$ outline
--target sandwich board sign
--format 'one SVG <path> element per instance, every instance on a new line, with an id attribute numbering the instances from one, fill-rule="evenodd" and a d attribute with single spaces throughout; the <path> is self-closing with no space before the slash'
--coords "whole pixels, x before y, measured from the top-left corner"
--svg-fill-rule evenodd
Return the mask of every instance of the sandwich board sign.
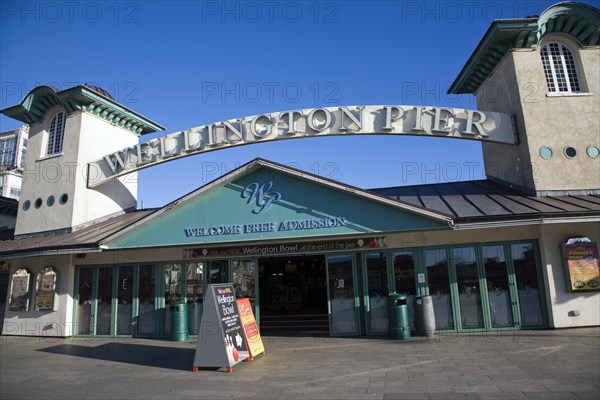
<path id="1" fill-rule="evenodd" d="M 257 355 L 265 352 L 265 350 L 255 318 L 251 306 L 249 298 L 242 298 L 237 300 L 237 304 L 242 323 L 244 333 L 251 360 Z"/>
<path id="2" fill-rule="evenodd" d="M 217 284 L 209 285 L 204 305 L 198 340 L 194 360 L 193 371 L 197 372 L 200 367 L 226 368 L 228 372 L 232 372 L 232 366 L 250 357 L 237 305 L 233 284 Z"/>

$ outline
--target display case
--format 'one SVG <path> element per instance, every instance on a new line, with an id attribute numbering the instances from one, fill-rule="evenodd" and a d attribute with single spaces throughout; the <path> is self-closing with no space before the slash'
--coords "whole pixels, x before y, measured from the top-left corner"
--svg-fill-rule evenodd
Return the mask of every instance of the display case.
<path id="1" fill-rule="evenodd" d="M 57 303 L 56 299 L 57 279 L 57 273 L 54 267 L 45 267 L 37 274 L 36 281 L 35 311 L 55 311 Z"/>

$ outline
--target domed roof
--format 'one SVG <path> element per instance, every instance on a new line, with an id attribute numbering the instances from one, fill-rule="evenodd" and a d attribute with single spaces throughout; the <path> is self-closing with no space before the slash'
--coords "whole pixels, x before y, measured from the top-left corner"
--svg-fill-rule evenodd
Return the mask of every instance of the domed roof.
<path id="1" fill-rule="evenodd" d="M 101 95 L 110 99 L 114 101 L 114 99 L 112 95 L 107 91 L 98 86 L 92 85 L 85 83 L 84 86 Z"/>

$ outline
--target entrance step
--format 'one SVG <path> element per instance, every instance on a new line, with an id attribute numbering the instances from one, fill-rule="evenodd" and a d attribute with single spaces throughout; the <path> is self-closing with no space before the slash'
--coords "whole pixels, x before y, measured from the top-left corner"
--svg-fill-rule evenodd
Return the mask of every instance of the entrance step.
<path id="1" fill-rule="evenodd" d="M 261 315 L 260 320 L 260 327 L 261 333 L 284 333 L 288 334 L 297 333 L 329 333 L 329 321 L 328 314 L 283 314 L 281 315 Z"/>

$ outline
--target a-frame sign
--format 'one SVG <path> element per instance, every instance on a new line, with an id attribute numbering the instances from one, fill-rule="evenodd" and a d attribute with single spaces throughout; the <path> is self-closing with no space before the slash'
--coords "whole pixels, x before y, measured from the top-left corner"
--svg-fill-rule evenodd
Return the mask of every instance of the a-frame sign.
<path id="1" fill-rule="evenodd" d="M 205 300 L 193 367 L 193 371 L 197 372 L 200 367 L 226 368 L 228 372 L 232 372 L 232 366 L 250 357 L 236 300 L 233 284 L 214 284 L 208 286 L 208 292 Z"/>

